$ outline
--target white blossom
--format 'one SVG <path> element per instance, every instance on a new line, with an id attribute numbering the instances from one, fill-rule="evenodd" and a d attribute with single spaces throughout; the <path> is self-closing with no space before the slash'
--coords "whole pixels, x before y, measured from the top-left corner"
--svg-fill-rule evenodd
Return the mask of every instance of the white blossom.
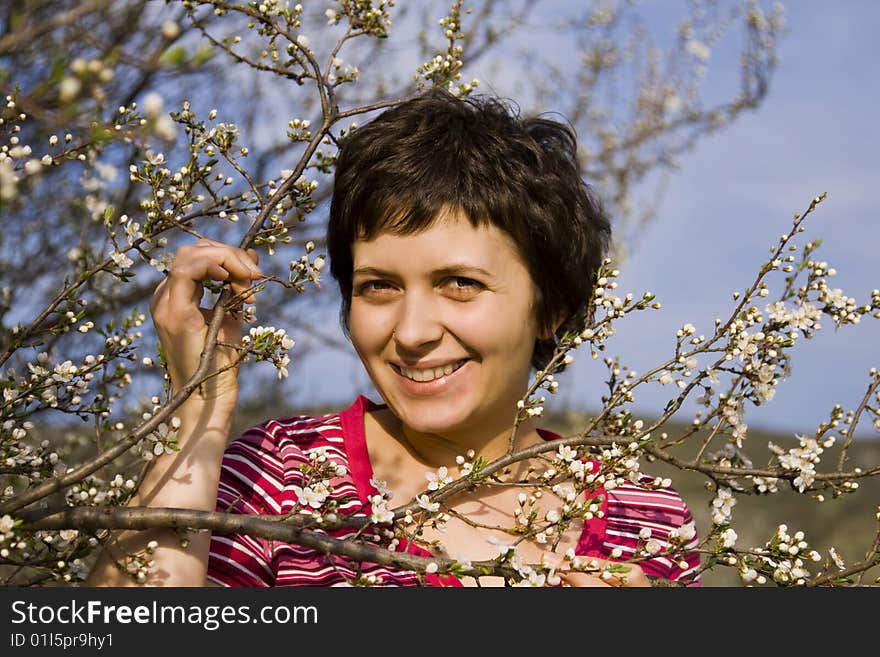
<path id="1" fill-rule="evenodd" d="M 386 481 L 377 479 L 374 474 L 370 480 L 370 484 L 384 497 L 390 496 L 391 492 L 387 485 Z"/>
<path id="2" fill-rule="evenodd" d="M 729 528 L 721 534 L 722 545 L 726 548 L 732 548 L 735 544 L 738 537 L 736 533 L 732 528 Z"/>
<path id="3" fill-rule="evenodd" d="M 692 540 L 696 536 L 696 532 L 695 527 L 693 522 L 682 525 L 679 529 L 679 535 L 683 541 L 688 541 Z"/>
<path id="4" fill-rule="evenodd" d="M 824 450 L 814 438 L 804 435 L 796 434 L 801 446 L 787 451 L 771 442 L 768 443 L 768 448 L 778 455 L 779 462 L 786 470 L 797 471 L 799 475 L 792 481 L 799 492 L 802 492 L 815 481 L 815 465 L 820 462 L 820 455 Z"/>
<path id="5" fill-rule="evenodd" d="M 711 52 L 709 47 L 703 42 L 695 40 L 691 40 L 686 44 L 686 48 L 689 54 L 690 54 L 702 62 L 706 62 L 710 57 Z"/>
<path id="6" fill-rule="evenodd" d="M 55 381 L 62 382 L 69 382 L 78 371 L 77 367 L 69 360 L 67 360 L 62 363 L 55 366 L 52 377 Z"/>
<path id="7" fill-rule="evenodd" d="M 804 303 L 792 310 L 789 315 L 789 323 L 792 329 L 797 330 L 807 330 L 813 328 L 815 323 L 820 319 L 821 313 L 818 308 L 809 303 Z"/>
<path id="8" fill-rule="evenodd" d="M 79 79 L 68 76 L 63 79 L 59 85 L 59 97 L 62 102 L 69 102 L 78 95 L 81 89 L 82 85 Z"/>
<path id="9" fill-rule="evenodd" d="M 131 244 L 144 235 L 140 230 L 140 224 L 136 222 L 131 221 L 131 222 L 126 223 L 124 230 L 128 239 L 129 244 Z"/>
<path id="10" fill-rule="evenodd" d="M 452 477 L 448 475 L 448 468 L 445 466 L 441 466 L 436 473 L 432 472 L 428 472 L 425 476 L 429 482 L 428 487 L 429 490 L 434 491 L 444 486 L 452 481 Z"/>
<path id="11" fill-rule="evenodd" d="M 59 534 L 60 538 L 64 541 L 70 541 L 74 539 L 78 535 L 78 531 L 74 529 L 66 529 L 60 531 Z"/>
<path id="12" fill-rule="evenodd" d="M 393 512 L 387 509 L 387 501 L 382 495 L 375 495 L 370 498 L 371 504 L 371 519 L 373 523 L 380 524 L 389 523 L 393 521 L 394 516 Z"/>
<path id="13" fill-rule="evenodd" d="M 298 501 L 302 504 L 316 509 L 321 507 L 329 494 L 329 491 L 323 481 L 305 487 L 291 486 L 297 497 Z"/>
<path id="14" fill-rule="evenodd" d="M 422 494 L 416 498 L 419 506 L 423 509 L 430 512 L 436 512 L 439 508 L 439 503 L 435 502 L 431 502 L 430 498 L 426 495 Z"/>
<path id="15" fill-rule="evenodd" d="M 171 40 L 177 37 L 180 33 L 180 29 L 179 25 L 175 22 L 171 21 L 167 21 L 162 24 L 161 29 L 162 36 L 167 40 Z"/>
<path id="16" fill-rule="evenodd" d="M 775 322 L 782 324 L 787 324 L 789 320 L 789 313 L 784 301 L 778 301 L 771 304 L 769 304 L 765 307 L 765 311 L 770 319 Z"/>
<path id="17" fill-rule="evenodd" d="M 157 119 L 162 112 L 164 107 L 164 98 L 158 93 L 154 91 L 150 91 L 140 102 L 140 107 L 148 117 L 154 120 Z"/>
<path id="18" fill-rule="evenodd" d="M 569 462 L 573 461 L 577 456 L 577 451 L 569 446 L 567 445 L 561 445 L 558 449 L 556 454 L 556 458 L 558 461 Z"/>
<path id="19" fill-rule="evenodd" d="M 119 252 L 114 252 L 110 256 L 114 263 L 122 269 L 126 269 L 132 266 L 134 262 L 128 256 L 123 253 Z"/>
<path id="20" fill-rule="evenodd" d="M 732 514 L 732 507 L 736 505 L 737 501 L 733 496 L 730 488 L 723 487 L 719 489 L 715 498 L 712 502 L 712 516 L 714 524 L 722 525 L 727 524 Z"/>

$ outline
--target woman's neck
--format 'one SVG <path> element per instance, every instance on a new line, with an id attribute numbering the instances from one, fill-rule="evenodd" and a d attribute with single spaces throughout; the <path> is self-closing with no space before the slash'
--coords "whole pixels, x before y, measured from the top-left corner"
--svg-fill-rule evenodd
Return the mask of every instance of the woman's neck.
<path id="1" fill-rule="evenodd" d="M 455 467 L 457 457 L 462 456 L 469 461 L 474 460 L 467 457 L 468 451 L 473 450 L 475 458 L 479 456 L 486 462 L 491 462 L 503 456 L 509 451 L 511 434 L 513 427 L 512 422 L 506 426 L 482 429 L 474 432 L 443 435 L 413 431 L 398 421 L 396 434 L 398 439 L 414 458 L 427 467 L 438 468 L 442 466 Z M 542 442 L 538 434 L 533 420 L 529 419 L 517 426 L 513 450 L 517 450 Z"/>

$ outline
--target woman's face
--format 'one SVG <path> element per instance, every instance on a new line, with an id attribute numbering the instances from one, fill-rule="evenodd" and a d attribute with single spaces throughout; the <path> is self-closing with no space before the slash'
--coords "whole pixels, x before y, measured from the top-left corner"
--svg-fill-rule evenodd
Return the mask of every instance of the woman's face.
<path id="1" fill-rule="evenodd" d="M 437 220 L 431 227 L 414 235 L 396 235 L 385 231 L 372 240 L 353 243 L 353 287 L 350 317 L 351 340 L 379 393 L 404 426 L 415 431 L 452 437 L 459 432 L 487 431 L 496 434 L 513 425 L 517 401 L 524 393 L 529 380 L 531 358 L 537 332 L 534 305 L 536 288 L 510 237 L 493 225 L 474 228 L 466 219 L 452 214 Z"/>

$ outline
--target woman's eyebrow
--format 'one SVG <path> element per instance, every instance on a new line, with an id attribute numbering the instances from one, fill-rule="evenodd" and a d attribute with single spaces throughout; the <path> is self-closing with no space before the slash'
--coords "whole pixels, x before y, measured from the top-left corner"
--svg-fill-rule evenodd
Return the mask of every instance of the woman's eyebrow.
<path id="1" fill-rule="evenodd" d="M 491 273 L 477 266 L 463 263 L 453 263 L 433 271 L 432 274 L 437 275 L 451 275 L 478 274 L 488 278 L 494 278 Z M 376 267 L 368 266 L 359 267 L 353 271 L 353 275 L 358 275 L 395 276 L 394 272 Z"/>

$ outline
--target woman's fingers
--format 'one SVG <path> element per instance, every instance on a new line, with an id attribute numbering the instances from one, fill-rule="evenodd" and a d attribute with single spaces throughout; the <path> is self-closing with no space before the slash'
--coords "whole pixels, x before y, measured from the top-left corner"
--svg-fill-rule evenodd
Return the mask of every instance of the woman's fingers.
<path id="1" fill-rule="evenodd" d="M 200 306 L 206 280 L 228 282 L 235 297 L 250 288 L 255 280 L 263 276 L 257 264 L 259 259 L 255 249 L 245 250 L 211 240 L 203 239 L 194 244 L 183 246 L 177 252 L 168 275 L 157 287 L 150 304 L 151 314 L 166 356 L 173 389 L 179 390 L 197 369 L 204 346 L 204 341 L 211 315 L 210 311 Z M 214 351 L 211 365 L 220 375 L 212 378 L 200 392 L 204 397 L 223 398 L 234 401 L 237 395 L 237 373 L 236 352 L 234 348 L 221 346 Z M 242 319 L 232 311 L 224 317 L 218 337 L 222 343 L 234 343 L 240 336 Z M 255 298 L 252 292 L 244 301 L 251 302 Z"/>
<path id="2" fill-rule="evenodd" d="M 617 562 L 596 557 L 579 557 L 580 563 L 589 567 L 587 572 L 572 569 L 572 562 L 564 559 L 558 553 L 544 553 L 543 560 L 545 564 L 556 568 L 556 573 L 564 585 L 575 587 L 598 587 L 602 586 L 625 587 L 635 587 L 652 586 L 640 567 L 636 564 Z M 603 572 L 605 568 L 614 565 L 614 572 L 607 571 Z"/>
<path id="3" fill-rule="evenodd" d="M 561 581 L 563 586 L 578 587 L 610 587 L 615 585 L 604 581 L 600 578 L 583 573 L 574 573 L 569 572 L 565 573 L 557 573 Z"/>
<path id="4" fill-rule="evenodd" d="M 561 554 L 554 552 L 545 552 L 542 556 L 542 563 L 546 566 L 553 568 L 556 579 L 548 578 L 548 583 L 554 586 L 589 587 L 600 587 L 612 585 L 589 573 L 577 572 L 571 570 L 572 565 L 571 561 L 566 560 Z"/>
<path id="5" fill-rule="evenodd" d="M 263 275 L 258 266 L 259 256 L 256 250 L 252 249 L 245 250 L 209 240 L 199 240 L 201 241 L 192 247 L 199 256 L 207 257 L 225 267 L 234 279 L 253 280 Z"/>
<path id="6" fill-rule="evenodd" d="M 248 253 L 238 248 L 203 240 L 197 245 L 181 247 L 175 259 L 168 277 L 167 290 L 167 304 L 170 313 L 187 315 L 197 308 L 201 300 L 203 290 L 202 281 L 207 279 L 215 281 L 230 281 L 233 294 L 238 294 L 250 287 L 253 281 L 263 275 Z"/>
<path id="7" fill-rule="evenodd" d="M 604 574 L 601 570 L 589 573 L 570 571 L 559 573 L 560 578 L 566 583 L 575 587 L 598 586 L 627 587 L 636 587 L 651 586 L 640 567 L 634 564 L 620 564 L 621 570 Z M 626 568 L 626 573 L 621 569 Z"/>

